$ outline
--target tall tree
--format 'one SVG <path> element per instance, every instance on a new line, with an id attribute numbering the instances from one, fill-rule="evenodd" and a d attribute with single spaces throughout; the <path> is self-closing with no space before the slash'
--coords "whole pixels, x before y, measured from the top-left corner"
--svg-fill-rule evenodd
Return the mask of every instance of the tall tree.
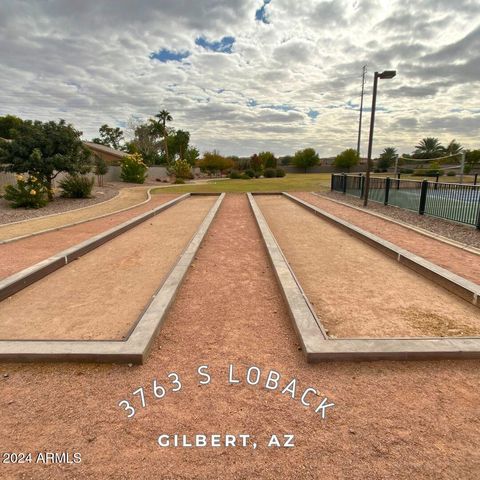
<path id="1" fill-rule="evenodd" d="M 185 157 L 186 161 L 192 166 L 195 166 L 200 156 L 200 154 L 199 150 L 195 147 L 189 147 L 186 152 Z"/>
<path id="2" fill-rule="evenodd" d="M 100 138 L 99 136 L 91 140 L 95 143 L 105 145 L 117 150 L 121 150 L 124 148 L 122 144 L 124 141 L 124 132 L 118 127 L 109 127 L 106 123 L 99 128 Z"/>
<path id="3" fill-rule="evenodd" d="M 189 143 L 190 138 L 190 134 L 188 131 L 178 130 L 177 130 L 175 134 L 175 138 L 179 156 L 181 160 L 183 160 L 187 151 Z"/>
<path id="4" fill-rule="evenodd" d="M 377 167 L 381 170 L 385 170 L 392 166 L 398 156 L 396 149 L 393 147 L 386 147 L 380 155 L 380 156 L 377 162 Z"/>
<path id="5" fill-rule="evenodd" d="M 264 168 L 276 168 L 277 166 L 277 160 L 275 156 L 272 152 L 266 151 L 264 152 L 260 152 L 258 155 L 262 164 Z"/>
<path id="6" fill-rule="evenodd" d="M 166 123 L 172 121 L 173 119 L 171 115 L 168 111 L 164 110 L 162 110 L 154 117 L 158 118 L 163 128 L 162 133 L 164 137 L 164 146 L 167 165 L 169 162 L 168 144 L 167 140 L 168 134 Z"/>
<path id="7" fill-rule="evenodd" d="M 445 150 L 446 155 L 455 155 L 460 154 L 463 150 L 463 146 L 454 139 L 449 143 L 449 144 Z"/>
<path id="8" fill-rule="evenodd" d="M 430 137 L 426 137 L 421 140 L 419 144 L 415 148 L 414 157 L 424 159 L 429 159 L 441 157 L 445 154 L 445 148 L 441 144 L 438 138 Z"/>
<path id="9" fill-rule="evenodd" d="M 319 163 L 319 157 L 313 148 L 305 148 L 304 150 L 300 150 L 296 152 L 293 158 L 293 162 L 296 167 L 304 169 L 304 173 L 307 173 L 308 168 L 311 168 Z"/>
<path id="10" fill-rule="evenodd" d="M 60 119 L 58 123 L 53 121 L 45 122 L 27 120 L 23 122 L 13 140 L 3 145 L 1 159 L 7 165 L 6 170 L 17 173 L 27 173 L 36 176 L 48 189 L 49 198 L 53 199 L 52 184 L 53 179 L 61 172 L 72 174 L 78 173 L 83 174 L 91 170 L 91 151 L 85 147 L 80 139 L 82 132 L 75 130 L 73 126 Z"/>
<path id="11" fill-rule="evenodd" d="M 13 139 L 17 130 L 22 126 L 23 120 L 18 117 L 11 115 L 7 115 L 0 118 L 0 137 L 6 139 Z"/>
<path id="12" fill-rule="evenodd" d="M 358 164 L 359 158 L 358 153 L 356 149 L 351 148 L 345 150 L 336 156 L 333 164 L 336 168 L 345 169 L 349 172 L 350 168 Z"/>

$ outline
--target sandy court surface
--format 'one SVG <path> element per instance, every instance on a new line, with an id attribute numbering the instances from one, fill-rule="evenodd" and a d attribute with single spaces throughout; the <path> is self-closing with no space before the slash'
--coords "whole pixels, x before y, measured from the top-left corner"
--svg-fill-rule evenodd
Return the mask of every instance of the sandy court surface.
<path id="1" fill-rule="evenodd" d="M 341 363 L 306 364 L 296 338 L 245 195 L 228 195 L 213 223 L 145 365 L 129 368 L 123 365 L 27 364 L 0 364 L 0 451 L 81 451 L 81 465 L 0 465 L 3 478 L 161 479 L 343 479 L 477 479 L 480 468 L 480 411 L 480 361 Z M 256 365 L 264 371 L 275 369 L 282 374 L 281 388 L 294 376 L 303 388 L 311 385 L 336 404 L 323 422 L 313 410 L 284 394 L 244 384 L 245 367 Z M 250 433 L 264 443 L 257 450 L 237 448 L 224 449 L 158 448 L 156 438 L 162 433 Z M 145 409 L 141 409 L 139 398 L 130 394 L 140 386 L 148 387 L 154 379 L 164 383 L 167 373 L 174 371 L 181 377 L 182 389 L 155 401 L 149 392 Z M 295 449 L 266 449 L 264 439 L 272 434 L 295 434 Z M 195 368 L 208 363 L 212 384 L 199 387 Z M 123 399 L 129 399 L 139 412 L 130 421 L 116 403 Z M 234 364 L 242 384 L 227 385 L 227 364 Z"/>
<path id="2" fill-rule="evenodd" d="M 195 197 L 187 199 L 123 234 L 3 301 L 0 310 L 0 339 L 120 339 L 124 337 L 142 312 L 194 234 L 217 197 Z"/>
<path id="3" fill-rule="evenodd" d="M 0 278 L 4 278 L 81 242 L 91 237 L 107 230 L 179 196 L 178 194 L 160 194 L 153 196 L 150 202 L 123 212 L 113 214 L 103 218 L 89 221 L 71 227 L 67 227 L 9 243 L 0 245 Z"/>
<path id="4" fill-rule="evenodd" d="M 285 197 L 277 196 L 257 196 L 256 200 L 270 227 L 319 317 L 330 335 L 338 338 L 359 337 L 444 336 L 480 336 L 480 310 L 388 257 L 380 252 L 316 216 Z"/>
<path id="5" fill-rule="evenodd" d="M 327 199 L 305 192 L 296 192 L 294 195 L 336 216 L 354 224 L 395 244 L 427 259 L 463 277 L 480 284 L 480 256 L 430 238 L 404 227 L 374 216 L 333 202 Z"/>
<path id="6" fill-rule="evenodd" d="M 61 214 L 31 219 L 29 220 L 14 224 L 7 224 L 0 226 L 0 240 L 5 240 L 42 231 L 53 228 L 58 228 L 68 224 L 92 219 L 98 216 L 113 213 L 119 210 L 136 205 L 147 199 L 147 191 L 149 187 L 145 186 L 122 189 L 116 197 L 107 202 L 96 204 L 87 208 L 69 211 Z"/>

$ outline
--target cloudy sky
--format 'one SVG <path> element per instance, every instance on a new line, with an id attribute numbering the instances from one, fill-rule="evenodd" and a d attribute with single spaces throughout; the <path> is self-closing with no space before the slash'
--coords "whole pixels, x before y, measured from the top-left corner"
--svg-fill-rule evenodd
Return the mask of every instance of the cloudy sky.
<path id="1" fill-rule="evenodd" d="M 408 153 L 422 136 L 437 136 L 444 144 L 455 138 L 468 148 L 480 148 L 480 0 L 416 0 L 412 1 L 356 0 L 312 1 L 302 0 L 0 0 L 0 113 L 44 120 L 64 118 L 83 131 L 86 139 L 94 137 L 102 123 L 125 128 L 131 118 L 146 119 L 164 107 L 172 113 L 174 127 L 190 130 L 193 141 L 202 151 L 215 148 L 226 154 L 247 155 L 266 148 L 281 156 L 311 145 L 324 157 L 356 145 L 362 66 L 368 65 L 362 150 L 366 154 L 373 74 L 374 70 L 397 69 L 397 78 L 379 81 L 374 153 L 392 145 Z"/>

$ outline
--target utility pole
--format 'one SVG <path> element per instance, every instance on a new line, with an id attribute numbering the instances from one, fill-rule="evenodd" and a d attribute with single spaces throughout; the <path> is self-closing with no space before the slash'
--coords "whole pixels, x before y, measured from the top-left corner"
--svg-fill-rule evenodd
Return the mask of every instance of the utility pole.
<path id="1" fill-rule="evenodd" d="M 365 83 L 365 79 L 367 70 L 367 66 L 365 64 L 362 69 L 362 80 L 361 101 L 360 107 L 359 126 L 358 132 L 357 151 L 357 155 L 360 159 L 360 151 L 361 133 L 362 123 L 363 105 L 364 91 Z"/>

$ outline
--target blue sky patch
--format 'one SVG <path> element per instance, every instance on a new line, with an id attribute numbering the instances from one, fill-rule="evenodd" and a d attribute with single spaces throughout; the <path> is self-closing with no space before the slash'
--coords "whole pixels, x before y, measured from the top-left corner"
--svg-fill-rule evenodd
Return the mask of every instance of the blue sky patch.
<path id="1" fill-rule="evenodd" d="M 266 14 L 265 8 L 267 4 L 269 4 L 271 0 L 264 0 L 264 3 L 262 7 L 255 12 L 255 20 L 260 21 L 266 24 L 270 23 Z"/>
<path id="2" fill-rule="evenodd" d="M 195 39 L 195 44 L 204 48 L 211 51 L 223 53 L 232 53 L 232 48 L 235 41 L 235 37 L 227 36 L 223 37 L 221 40 L 212 42 L 208 41 L 205 37 L 202 36 Z"/>
<path id="3" fill-rule="evenodd" d="M 318 117 L 319 113 L 320 112 L 312 109 L 311 108 L 307 114 L 312 120 L 314 120 Z"/>
<path id="4" fill-rule="evenodd" d="M 249 99 L 247 102 L 247 106 L 250 107 L 256 107 L 258 105 L 257 101 L 253 99 Z"/>
<path id="5" fill-rule="evenodd" d="M 268 108 L 276 110 L 284 111 L 285 112 L 293 110 L 297 110 L 295 108 L 291 106 L 286 104 L 275 105 L 271 104 L 273 105 L 266 105 L 261 108 Z"/>
<path id="6" fill-rule="evenodd" d="M 164 63 L 171 61 L 175 61 L 179 62 L 186 58 L 191 54 L 187 51 L 183 52 L 178 52 L 172 51 L 164 48 L 156 52 L 151 52 L 149 56 L 150 59 L 154 59 Z"/>

